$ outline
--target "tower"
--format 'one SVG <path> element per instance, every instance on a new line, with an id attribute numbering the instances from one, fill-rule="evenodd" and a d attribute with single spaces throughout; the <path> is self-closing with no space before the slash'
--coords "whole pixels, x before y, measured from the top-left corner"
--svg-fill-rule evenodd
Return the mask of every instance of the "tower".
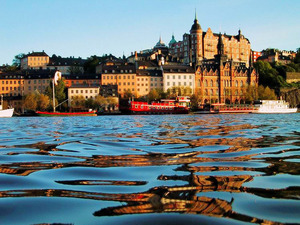
<path id="1" fill-rule="evenodd" d="M 191 28 L 190 33 L 190 55 L 189 53 L 190 59 L 190 63 L 192 63 L 195 65 L 197 65 L 202 61 L 203 57 L 202 38 L 203 31 L 199 23 L 198 22 L 196 11 L 195 9 L 195 17 L 194 22 Z"/>

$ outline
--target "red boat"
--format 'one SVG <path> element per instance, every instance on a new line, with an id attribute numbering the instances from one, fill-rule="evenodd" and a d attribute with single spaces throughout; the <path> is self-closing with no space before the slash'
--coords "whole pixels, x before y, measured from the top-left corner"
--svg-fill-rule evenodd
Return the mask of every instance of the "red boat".
<path id="1" fill-rule="evenodd" d="M 181 96 L 180 96 L 175 99 L 177 100 L 166 99 L 162 100 L 159 102 L 153 102 L 150 104 L 146 102 L 132 101 L 129 102 L 129 112 L 132 114 L 185 114 L 189 113 L 189 104 L 190 102 L 189 97 Z"/>
<path id="2" fill-rule="evenodd" d="M 36 111 L 36 114 L 39 116 L 48 117 L 65 116 L 63 117 L 68 116 L 97 116 L 96 111 L 80 112 L 48 112 Z"/>

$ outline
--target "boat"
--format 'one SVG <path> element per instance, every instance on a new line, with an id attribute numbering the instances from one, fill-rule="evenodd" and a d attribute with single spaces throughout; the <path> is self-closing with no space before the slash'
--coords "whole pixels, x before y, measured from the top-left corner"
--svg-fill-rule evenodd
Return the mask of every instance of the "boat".
<path id="1" fill-rule="evenodd" d="M 56 86 L 59 79 L 61 79 L 61 72 L 57 70 L 54 76 L 52 84 L 53 96 L 53 110 L 52 112 L 42 111 L 37 111 L 35 112 L 37 116 L 50 117 L 54 117 L 61 116 L 65 117 L 72 116 L 97 116 L 97 112 L 95 110 L 91 110 L 82 112 L 56 112 L 56 108 L 60 105 L 67 101 L 68 101 L 68 99 L 64 101 L 57 105 L 55 105 L 55 86 Z"/>
<path id="2" fill-rule="evenodd" d="M 254 112 L 257 113 L 262 113 L 260 114 L 267 113 L 271 114 L 274 113 L 295 113 L 297 112 L 297 108 L 291 108 L 289 107 L 289 103 L 283 100 L 261 100 L 255 102 L 255 107 L 258 109 Z"/>
<path id="3" fill-rule="evenodd" d="M 38 116 L 47 117 L 54 117 L 61 116 L 65 117 L 72 116 L 97 116 L 97 115 L 96 111 L 80 112 L 50 112 L 40 111 L 36 111 L 36 113 Z"/>
<path id="4" fill-rule="evenodd" d="M 235 113 L 252 113 L 256 111 L 257 109 L 254 105 L 238 104 L 230 105 L 222 103 L 217 103 L 213 104 L 209 104 L 201 105 L 198 107 L 198 111 L 194 112 L 194 114 L 217 114 L 222 113 L 220 114 Z"/>
<path id="5" fill-rule="evenodd" d="M 185 114 L 189 113 L 190 104 L 190 100 L 189 97 L 185 96 L 179 96 L 175 99 L 163 99 L 159 102 L 154 102 L 150 103 L 138 101 L 130 101 L 129 104 L 129 113 L 132 114 Z"/>
<path id="6" fill-rule="evenodd" d="M 1 95 L 1 99 L 0 112 L 0 117 L 12 117 L 14 112 L 14 108 L 4 109 L 3 108 L 3 95 Z"/>

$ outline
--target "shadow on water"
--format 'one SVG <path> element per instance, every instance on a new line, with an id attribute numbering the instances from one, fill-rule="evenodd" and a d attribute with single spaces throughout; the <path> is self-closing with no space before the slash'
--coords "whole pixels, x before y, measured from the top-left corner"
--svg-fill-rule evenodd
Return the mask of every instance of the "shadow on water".
<path id="1" fill-rule="evenodd" d="M 48 141 L 36 140 L 31 136 L 32 143 L 23 142 L 18 138 L 13 142 L 13 137 L 8 136 L 5 140 L 6 144 L 0 144 L 0 175 L 3 180 L 0 184 L 0 202 L 5 199 L 42 198 L 54 199 L 53 207 L 64 199 L 76 199 L 85 200 L 85 204 L 90 204 L 91 209 L 82 216 L 96 225 L 98 217 L 105 218 L 107 223 L 122 223 L 114 219 L 120 215 L 124 222 L 129 221 L 127 215 L 145 219 L 143 224 L 158 222 L 158 217 L 152 219 L 138 216 L 160 213 L 162 221 L 176 220 L 176 214 L 205 216 L 192 219 L 198 222 L 219 224 L 240 222 L 266 224 L 297 223 L 300 218 L 296 212 L 300 211 L 299 199 L 300 195 L 299 139 L 300 133 L 293 126 L 288 130 L 283 129 L 281 124 L 274 124 L 273 121 L 252 122 L 253 118 L 249 116 L 234 117 L 230 115 L 205 117 L 188 116 L 184 117 L 115 117 L 118 121 L 111 121 L 111 127 L 95 125 L 84 120 L 76 122 L 76 129 L 72 129 L 62 121 L 55 122 L 49 126 L 60 125 L 63 129 L 45 131 Z M 42 132 L 47 126 L 40 128 L 31 124 L 29 132 Z M 43 224 L 31 218 L 25 215 L 30 224 Z M 102 206 L 92 206 L 89 200 L 94 200 Z M 73 218 L 75 224 L 85 224 L 77 218 Z M 8 215 L 0 214 L 0 218 L 11 219 Z M 16 188 L 20 184 L 27 188 Z M 186 222 L 192 218 L 187 216 Z M 84 127 L 84 133 L 79 131 Z M 84 121 L 84 126 L 79 126 Z M 207 222 L 207 217 L 212 221 Z"/>

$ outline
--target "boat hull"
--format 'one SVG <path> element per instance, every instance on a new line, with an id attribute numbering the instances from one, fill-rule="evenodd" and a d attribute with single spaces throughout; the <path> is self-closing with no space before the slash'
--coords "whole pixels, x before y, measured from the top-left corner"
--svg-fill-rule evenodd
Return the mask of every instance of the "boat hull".
<path id="1" fill-rule="evenodd" d="M 295 113 L 297 112 L 297 108 L 288 108 L 290 109 L 278 110 L 272 110 L 274 111 L 266 110 L 258 110 L 253 113 L 262 114 L 284 114 Z"/>
<path id="2" fill-rule="evenodd" d="M 0 117 L 4 117 L 8 118 L 13 116 L 14 109 L 13 108 L 11 109 L 0 110 Z"/>
<path id="3" fill-rule="evenodd" d="M 70 113 L 66 112 L 67 113 L 59 112 L 44 112 L 38 111 L 35 113 L 39 116 L 46 117 L 62 117 L 79 116 L 97 116 L 96 112 L 95 111 L 87 112 L 74 112 Z"/>
<path id="4" fill-rule="evenodd" d="M 164 110 L 141 110 L 129 109 L 130 113 L 133 114 L 138 114 L 142 115 L 145 114 L 143 115 L 150 114 L 188 114 L 189 112 L 189 110 L 187 109 L 180 109 Z"/>

